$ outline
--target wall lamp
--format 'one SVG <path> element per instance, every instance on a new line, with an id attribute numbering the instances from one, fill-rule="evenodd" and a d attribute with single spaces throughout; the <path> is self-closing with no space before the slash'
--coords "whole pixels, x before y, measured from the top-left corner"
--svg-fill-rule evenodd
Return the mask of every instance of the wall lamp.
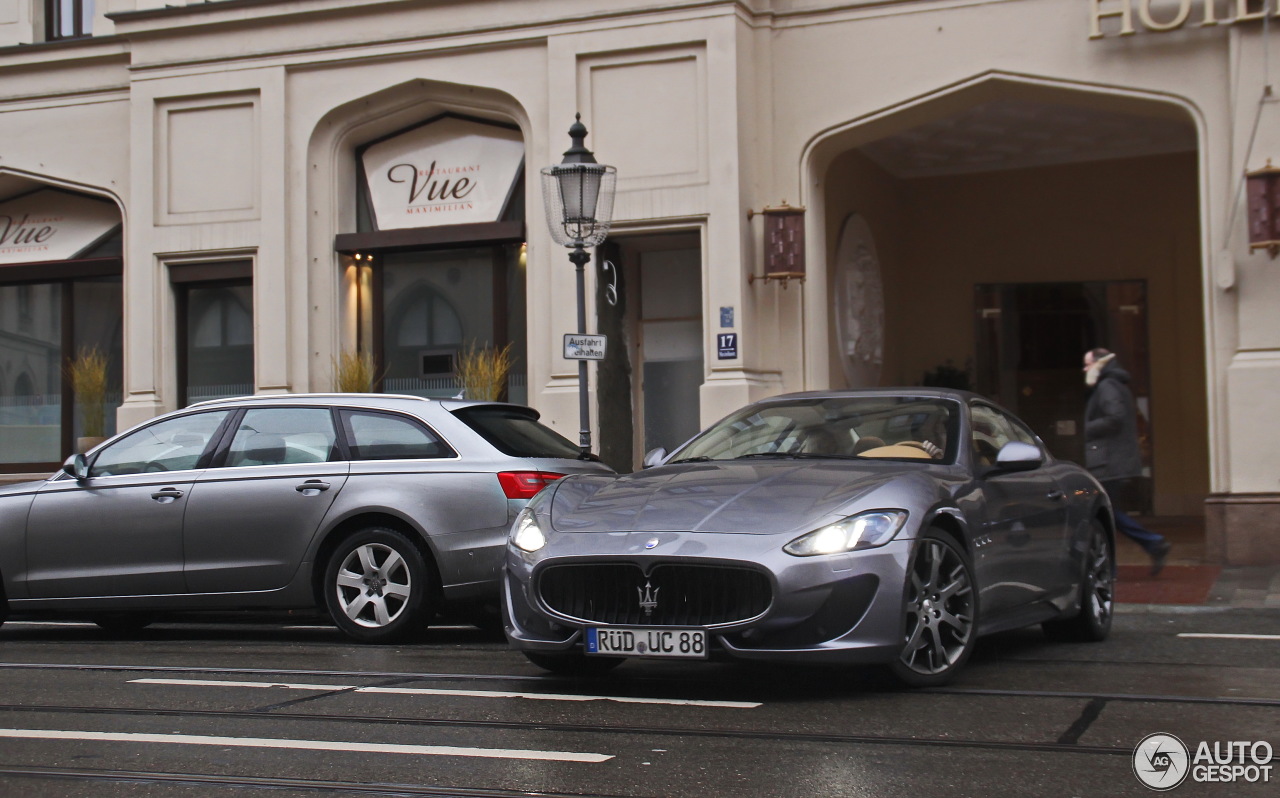
<path id="1" fill-rule="evenodd" d="M 1248 226 L 1250 250 L 1266 249 L 1273 260 L 1280 252 L 1280 168 L 1273 167 L 1269 158 L 1265 167 L 1246 174 L 1248 217 Z"/>
<path id="2" fill-rule="evenodd" d="M 804 207 L 789 206 L 784 198 L 781 206 L 764 208 L 760 211 L 748 210 L 747 217 L 750 221 L 756 214 L 764 216 L 764 275 L 751 274 L 748 278 L 749 285 L 758 280 L 767 282 L 776 280 L 781 282 L 785 291 L 790 280 L 805 281 L 805 262 Z"/>

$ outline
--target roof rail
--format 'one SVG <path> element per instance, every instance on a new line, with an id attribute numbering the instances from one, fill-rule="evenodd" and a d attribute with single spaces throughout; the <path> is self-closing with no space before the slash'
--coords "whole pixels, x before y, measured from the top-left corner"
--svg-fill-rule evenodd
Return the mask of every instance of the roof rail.
<path id="1" fill-rule="evenodd" d="M 210 406 L 225 403 L 234 403 L 252 401 L 278 401 L 306 399 L 335 399 L 339 398 L 352 399 L 407 399 L 428 402 L 436 401 L 430 398 L 404 394 L 372 393 L 331 392 L 327 393 L 301 393 L 249 395 L 206 400 L 188 405 L 188 407 L 199 407 Z"/>

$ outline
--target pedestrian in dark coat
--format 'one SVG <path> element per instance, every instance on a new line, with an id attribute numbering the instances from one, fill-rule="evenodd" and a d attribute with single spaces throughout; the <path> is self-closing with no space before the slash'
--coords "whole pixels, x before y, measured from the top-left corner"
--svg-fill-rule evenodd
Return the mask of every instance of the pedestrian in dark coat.
<path id="1" fill-rule="evenodd" d="M 1125 505 L 1142 470 L 1142 463 L 1138 437 L 1136 406 L 1129 386 L 1130 374 L 1117 363 L 1115 354 L 1101 347 L 1084 353 L 1085 383 L 1091 388 L 1085 411 L 1086 468 L 1099 480 L 1111 499 L 1117 529 L 1138 543 L 1152 559 L 1151 575 L 1160 574 L 1171 546 L 1164 537 L 1145 528 L 1125 512 Z"/>

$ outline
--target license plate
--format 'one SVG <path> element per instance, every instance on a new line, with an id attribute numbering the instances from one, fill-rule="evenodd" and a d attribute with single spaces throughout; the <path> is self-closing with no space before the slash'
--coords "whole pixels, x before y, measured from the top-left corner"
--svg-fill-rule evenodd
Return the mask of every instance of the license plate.
<path id="1" fill-rule="evenodd" d="M 589 627 L 586 631 L 586 653 L 611 656 L 633 656 L 659 658 L 688 658 L 707 659 L 707 635 L 704 629 L 642 627 L 609 627 L 605 628 Z"/>

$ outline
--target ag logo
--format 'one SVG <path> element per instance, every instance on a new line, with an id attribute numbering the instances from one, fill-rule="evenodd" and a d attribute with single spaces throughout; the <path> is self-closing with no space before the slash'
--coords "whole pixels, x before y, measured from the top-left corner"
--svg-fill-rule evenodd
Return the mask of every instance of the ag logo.
<path id="1" fill-rule="evenodd" d="M 1179 786 L 1187 777 L 1189 770 L 1189 751 L 1180 739 L 1170 734 L 1158 733 L 1149 735 L 1139 742 L 1134 751 L 1132 762 L 1134 773 L 1145 786 L 1156 791 L 1167 791 Z"/>

